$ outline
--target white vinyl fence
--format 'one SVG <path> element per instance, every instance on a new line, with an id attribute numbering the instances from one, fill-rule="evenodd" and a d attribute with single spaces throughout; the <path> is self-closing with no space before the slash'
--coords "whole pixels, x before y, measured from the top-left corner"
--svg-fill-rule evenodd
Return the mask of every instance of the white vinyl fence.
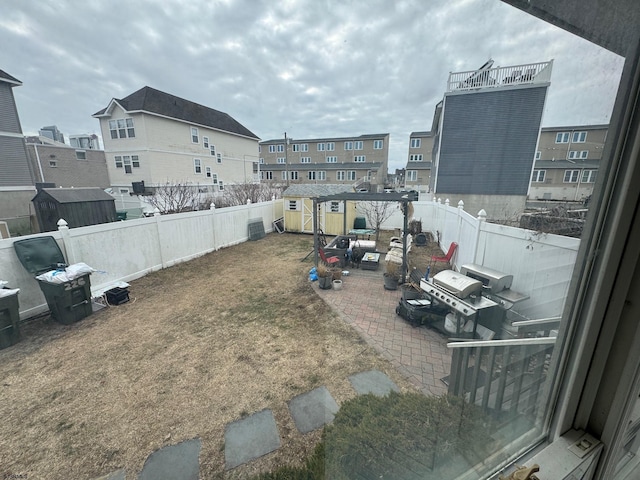
<path id="1" fill-rule="evenodd" d="M 265 231 L 271 233 L 273 221 L 283 216 L 283 204 L 280 200 L 226 208 L 151 217 L 71 229 L 63 225 L 58 231 L 0 240 L 0 280 L 6 280 L 10 288 L 19 288 L 20 317 L 24 319 L 47 310 L 46 302 L 37 282 L 19 262 L 13 247 L 13 241 L 49 235 L 56 239 L 69 264 L 83 262 L 99 271 L 91 275 L 92 290 L 96 292 L 121 281 L 129 281 L 143 276 L 148 273 L 198 257 L 221 248 L 241 243 L 249 239 L 248 224 L 249 219 L 262 218 Z"/>
<path id="2" fill-rule="evenodd" d="M 441 249 L 446 253 L 452 241 L 458 243 L 458 250 L 452 261 L 454 268 L 459 270 L 461 265 L 473 263 L 513 275 L 513 283 L 511 289 L 529 295 L 529 299 L 517 304 L 513 309 L 527 318 L 547 318 L 561 315 L 572 276 L 580 241 L 579 239 L 500 225 L 486 222 L 482 216 L 475 217 L 464 211 L 464 205 L 452 206 L 435 201 L 413 202 L 414 210 L 414 219 L 421 221 L 423 231 L 432 233 L 439 242 Z M 403 219 L 401 213 L 397 212 L 382 227 L 386 229 L 402 228 Z"/>

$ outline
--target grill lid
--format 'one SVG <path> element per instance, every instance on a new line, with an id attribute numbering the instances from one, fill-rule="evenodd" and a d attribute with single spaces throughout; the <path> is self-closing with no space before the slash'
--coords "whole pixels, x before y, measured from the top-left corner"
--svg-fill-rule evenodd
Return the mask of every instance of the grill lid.
<path id="1" fill-rule="evenodd" d="M 459 298 L 463 299 L 471 295 L 482 291 L 482 282 L 471 278 L 451 270 L 445 270 L 440 272 L 433 277 L 433 283 L 439 286 Z"/>

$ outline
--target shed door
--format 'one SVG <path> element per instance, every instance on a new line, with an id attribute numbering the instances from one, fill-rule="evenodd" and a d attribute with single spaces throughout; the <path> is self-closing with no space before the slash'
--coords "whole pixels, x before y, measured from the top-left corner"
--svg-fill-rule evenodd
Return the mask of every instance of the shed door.
<path id="1" fill-rule="evenodd" d="M 313 199 L 307 198 L 303 199 L 302 218 L 302 232 L 307 233 L 313 233 Z M 325 202 L 319 204 L 318 213 L 318 228 L 324 231 L 325 225 Z"/>

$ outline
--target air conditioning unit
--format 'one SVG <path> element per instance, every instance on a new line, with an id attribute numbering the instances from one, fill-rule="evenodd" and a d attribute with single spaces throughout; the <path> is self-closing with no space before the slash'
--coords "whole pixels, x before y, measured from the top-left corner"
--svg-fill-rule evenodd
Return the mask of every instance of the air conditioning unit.
<path id="1" fill-rule="evenodd" d="M 132 182 L 132 189 L 134 194 L 144 194 L 145 190 L 144 180 L 139 182 Z"/>

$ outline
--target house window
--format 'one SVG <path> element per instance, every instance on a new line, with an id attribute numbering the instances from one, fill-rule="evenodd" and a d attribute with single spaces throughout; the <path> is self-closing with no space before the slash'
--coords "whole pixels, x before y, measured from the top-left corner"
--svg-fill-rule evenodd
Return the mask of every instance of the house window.
<path id="1" fill-rule="evenodd" d="M 126 174 L 131 174 L 132 172 L 132 164 L 131 157 L 129 156 L 123 156 L 122 159 L 123 159 L 124 169 Z"/>
<path id="2" fill-rule="evenodd" d="M 345 179 L 345 171 L 337 171 L 336 174 L 336 180 L 339 181 L 344 181 Z"/>
<path id="3" fill-rule="evenodd" d="M 286 180 L 287 178 L 287 173 L 286 171 L 282 171 L 281 174 L 281 178 L 282 180 Z"/>
<path id="4" fill-rule="evenodd" d="M 356 179 L 356 171 L 348 171 L 347 174 L 347 180 L 350 181 L 355 181 Z"/>
<path id="5" fill-rule="evenodd" d="M 309 157 L 301 157 L 300 159 L 300 163 L 311 163 L 311 158 Z"/>
<path id="6" fill-rule="evenodd" d="M 326 150 L 329 151 L 334 151 L 335 149 L 335 143 L 333 142 L 330 142 L 326 143 Z"/>
<path id="7" fill-rule="evenodd" d="M 56 168 L 57 166 L 57 161 L 55 160 L 49 160 L 49 166 L 53 168 Z"/>
<path id="8" fill-rule="evenodd" d="M 316 178 L 316 172 L 314 171 L 309 171 L 308 173 L 307 171 L 307 176 L 308 180 L 315 180 Z"/>
<path id="9" fill-rule="evenodd" d="M 210 148 L 209 147 L 209 137 L 205 136 L 203 136 L 203 147 L 206 149 Z"/>
<path id="10" fill-rule="evenodd" d="M 417 181 L 417 171 L 415 170 L 408 170 L 407 173 L 407 180 L 412 181 Z"/>
<path id="11" fill-rule="evenodd" d="M 343 211 L 343 203 L 339 201 L 331 201 L 329 207 L 330 212 L 333 213 L 342 213 Z"/>
<path id="12" fill-rule="evenodd" d="M 212 176 L 212 182 L 214 185 L 218 184 L 218 177 L 217 173 L 213 173 Z"/>
<path id="13" fill-rule="evenodd" d="M 568 158 L 571 159 L 587 159 L 588 157 L 588 151 L 569 151 L 568 154 Z"/>
<path id="14" fill-rule="evenodd" d="M 289 200 L 287 204 L 287 209 L 290 211 L 298 211 L 298 201 L 296 200 Z"/>
<path id="15" fill-rule="evenodd" d="M 539 182 L 544 182 L 545 178 L 546 172 L 545 170 L 534 170 L 533 173 L 532 178 L 532 182 L 541 183 Z"/>
<path id="16" fill-rule="evenodd" d="M 582 180 L 581 178 L 582 183 L 594 183 L 596 179 L 597 175 L 597 170 L 584 170 L 582 174 Z"/>
<path id="17" fill-rule="evenodd" d="M 299 176 L 298 171 L 291 171 L 290 174 L 290 179 L 293 180 L 298 180 L 299 178 Z"/>
<path id="18" fill-rule="evenodd" d="M 277 152 L 284 152 L 284 146 L 283 144 L 279 144 L 278 146 L 277 144 Z"/>
<path id="19" fill-rule="evenodd" d="M 423 159 L 423 154 L 411 154 L 409 160 L 409 161 L 414 162 L 422 161 Z"/>
<path id="20" fill-rule="evenodd" d="M 412 138 L 410 148 L 420 148 L 421 146 L 421 139 L 419 138 Z"/>
<path id="21" fill-rule="evenodd" d="M 219 191 L 223 191 L 224 189 L 224 184 L 222 180 L 219 180 L 218 185 Z"/>
<path id="22" fill-rule="evenodd" d="M 539 160 L 541 157 L 541 151 L 536 151 L 535 158 L 537 160 Z"/>
<path id="23" fill-rule="evenodd" d="M 353 150 L 353 142 L 351 141 L 348 141 L 344 142 L 344 149 L 345 151 L 349 150 Z"/>
<path id="24" fill-rule="evenodd" d="M 373 149 L 382 149 L 383 147 L 383 140 L 374 140 L 373 145 Z"/>
<path id="25" fill-rule="evenodd" d="M 262 171 L 261 174 L 261 178 L 264 180 L 272 180 L 273 178 L 273 172 L 271 171 Z"/>
<path id="26" fill-rule="evenodd" d="M 216 154 L 216 150 L 215 145 L 211 144 L 210 147 L 210 152 L 211 156 L 215 156 Z"/>
<path id="27" fill-rule="evenodd" d="M 568 143 L 569 141 L 570 136 L 570 132 L 559 132 L 558 134 L 557 132 L 555 143 Z"/>
<path id="28" fill-rule="evenodd" d="M 134 126 L 132 118 L 126 118 L 124 119 L 110 120 L 109 122 L 110 134 L 112 139 L 125 138 L 131 138 L 135 137 L 135 133 Z"/>
<path id="29" fill-rule="evenodd" d="M 326 171 L 318 171 L 317 174 L 317 180 L 321 180 L 322 181 L 326 180 Z"/>
<path id="30" fill-rule="evenodd" d="M 259 158 L 259 162 L 260 164 L 264 164 L 265 162 L 264 163 L 264 158 Z"/>
<path id="31" fill-rule="evenodd" d="M 276 151 L 276 145 L 269 145 L 269 153 L 275 153 Z"/>
<path id="32" fill-rule="evenodd" d="M 572 141 L 574 143 L 583 143 L 586 141 L 587 133 L 586 131 L 580 131 L 576 132 L 573 132 Z"/>
<path id="33" fill-rule="evenodd" d="M 366 160 L 366 156 L 364 155 L 357 155 L 355 156 L 354 157 L 354 162 L 365 162 Z"/>
<path id="34" fill-rule="evenodd" d="M 219 152 L 216 156 L 217 163 L 220 164 L 222 163 L 222 158 L 220 153 Z"/>
<path id="35" fill-rule="evenodd" d="M 86 160 L 86 151 L 82 150 L 76 150 L 75 152 L 77 160 Z"/>
<path id="36" fill-rule="evenodd" d="M 326 162 L 329 163 L 337 163 L 337 157 L 335 156 L 327 156 L 326 158 Z"/>
<path id="37" fill-rule="evenodd" d="M 286 158 L 284 157 L 278 157 L 277 159 L 277 163 L 280 164 L 285 164 L 286 162 Z"/>
<path id="38" fill-rule="evenodd" d="M 318 143 L 317 146 L 317 151 L 324 151 L 325 149 L 325 144 L 323 143 Z"/>
<path id="39" fill-rule="evenodd" d="M 292 151 L 297 152 L 307 152 L 308 150 L 308 144 L 293 144 Z"/>
<path id="40" fill-rule="evenodd" d="M 211 178 L 212 176 L 212 172 L 211 167 L 207 166 L 205 168 L 205 174 L 207 178 Z"/>
<path id="41" fill-rule="evenodd" d="M 119 191 L 120 194 L 128 194 L 130 193 L 128 188 L 120 188 Z"/>
<path id="42" fill-rule="evenodd" d="M 139 168 L 140 167 L 139 158 L 137 155 L 132 155 L 131 158 L 132 162 L 132 166 L 135 168 Z"/>
<path id="43" fill-rule="evenodd" d="M 192 127 L 191 128 L 191 133 L 192 143 L 199 143 L 198 128 Z"/>
<path id="44" fill-rule="evenodd" d="M 115 164 L 116 168 L 123 168 L 122 156 L 115 156 Z"/>
<path id="45" fill-rule="evenodd" d="M 197 174 L 201 174 L 202 172 L 201 160 L 199 159 L 195 159 L 193 160 L 194 166 L 194 173 Z"/>
<path id="46" fill-rule="evenodd" d="M 578 180 L 580 172 L 580 170 L 565 170 L 563 182 L 566 183 L 576 183 Z"/>
<path id="47" fill-rule="evenodd" d="M 355 141 L 354 144 L 354 150 L 362 150 L 363 148 L 363 141 Z"/>

